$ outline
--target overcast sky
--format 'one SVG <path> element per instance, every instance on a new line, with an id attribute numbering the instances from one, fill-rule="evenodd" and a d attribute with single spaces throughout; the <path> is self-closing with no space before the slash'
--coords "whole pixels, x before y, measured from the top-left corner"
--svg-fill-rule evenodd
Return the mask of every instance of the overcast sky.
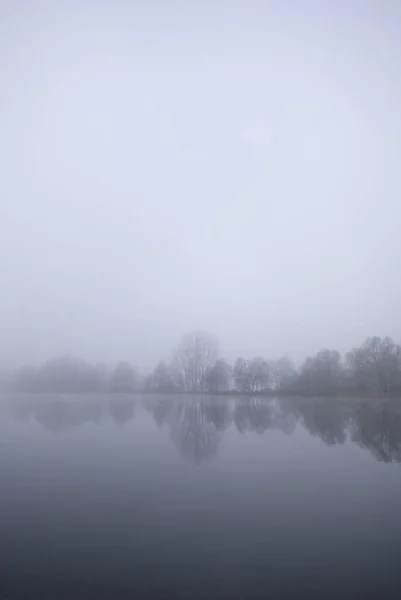
<path id="1" fill-rule="evenodd" d="M 65 352 L 98 361 L 130 360 L 144 369 L 169 355 L 183 333 L 202 328 L 218 335 L 222 353 L 231 360 L 238 355 L 276 357 L 285 353 L 297 360 L 324 347 L 346 350 L 370 335 L 391 335 L 401 342 L 401 4 L 396 0 L 292 1 L 246 0 L 50 1 L 0 1 L 0 362 L 13 363 L 37 362 Z"/>

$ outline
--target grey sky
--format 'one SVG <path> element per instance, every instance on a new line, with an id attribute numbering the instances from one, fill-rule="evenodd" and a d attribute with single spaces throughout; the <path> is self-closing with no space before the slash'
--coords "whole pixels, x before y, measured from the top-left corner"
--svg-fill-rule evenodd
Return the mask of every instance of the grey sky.
<path id="1" fill-rule="evenodd" d="M 91 360 L 128 359 L 144 368 L 168 356 L 182 334 L 193 329 L 205 329 L 219 336 L 222 352 L 231 360 L 239 354 L 273 357 L 286 353 L 298 359 L 325 346 L 346 350 L 370 335 L 392 335 L 401 342 L 401 275 L 401 173 L 401 14 L 398 1 L 246 1 L 53 2 L 1 0 L 0 9 L 0 218 L 0 360 L 15 363 L 36 362 L 67 351 Z"/>

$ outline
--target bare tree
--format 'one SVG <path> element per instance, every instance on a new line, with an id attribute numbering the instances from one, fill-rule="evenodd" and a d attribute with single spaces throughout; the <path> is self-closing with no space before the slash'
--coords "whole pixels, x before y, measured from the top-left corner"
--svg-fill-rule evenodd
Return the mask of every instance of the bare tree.
<path id="1" fill-rule="evenodd" d="M 189 391 L 199 391 L 203 392 L 205 389 L 205 378 L 207 370 L 212 367 L 217 357 L 218 349 L 218 343 L 215 337 L 205 332 L 198 331 L 185 335 L 182 339 L 178 347 L 176 354 L 177 362 L 180 364 L 185 384 L 185 388 Z"/>
<path id="2" fill-rule="evenodd" d="M 361 347 L 355 348 L 346 355 L 346 361 L 354 383 L 358 386 L 361 391 L 368 390 L 372 390 L 387 393 L 397 389 L 401 384 L 401 347 L 388 337 L 382 338 L 377 336 L 368 338 Z"/>

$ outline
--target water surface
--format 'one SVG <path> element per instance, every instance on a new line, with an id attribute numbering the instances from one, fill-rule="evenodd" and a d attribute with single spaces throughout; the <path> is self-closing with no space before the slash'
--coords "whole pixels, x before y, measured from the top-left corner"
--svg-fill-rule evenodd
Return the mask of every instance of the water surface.
<path id="1" fill-rule="evenodd" d="M 401 549 L 401 403 L 327 400 L 172 396 L 30 395 L 4 397 L 0 404 L 0 598 L 160 597 L 167 598 L 298 597 L 301 592 L 353 596 L 365 593 L 379 597 L 401 593 L 400 553 Z"/>

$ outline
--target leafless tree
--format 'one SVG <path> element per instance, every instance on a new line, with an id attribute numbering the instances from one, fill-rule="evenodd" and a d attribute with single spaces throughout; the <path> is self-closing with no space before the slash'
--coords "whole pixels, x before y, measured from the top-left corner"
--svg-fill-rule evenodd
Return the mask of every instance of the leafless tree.
<path id="1" fill-rule="evenodd" d="M 218 349 L 218 343 L 215 337 L 205 332 L 199 331 L 195 331 L 183 337 L 178 347 L 176 354 L 177 361 L 180 365 L 182 372 L 186 389 L 193 392 L 198 391 L 204 392 L 205 388 L 205 376 L 208 369 L 212 367 L 217 357 Z"/>
<path id="2" fill-rule="evenodd" d="M 362 346 L 355 348 L 346 355 L 346 363 L 349 369 L 352 380 L 358 387 L 360 391 L 371 390 L 386 393 L 390 392 L 398 388 L 401 384 L 401 347 L 388 337 L 382 338 L 375 336 L 367 339 Z"/>

